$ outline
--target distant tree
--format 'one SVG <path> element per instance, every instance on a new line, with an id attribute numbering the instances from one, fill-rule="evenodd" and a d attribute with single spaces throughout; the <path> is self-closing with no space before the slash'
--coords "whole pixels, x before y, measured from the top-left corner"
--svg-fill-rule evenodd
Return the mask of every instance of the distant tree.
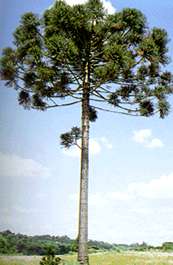
<path id="1" fill-rule="evenodd" d="M 102 110 L 125 115 L 150 117 L 157 113 L 162 119 L 169 113 L 169 104 L 166 97 L 172 93 L 172 76 L 170 72 L 163 70 L 168 63 L 167 49 L 168 36 L 164 29 L 157 28 L 149 29 L 145 17 L 139 10 L 127 8 L 112 15 L 106 13 L 100 0 L 90 0 L 84 4 L 70 6 L 63 1 L 57 0 L 54 5 L 44 13 L 42 19 L 30 12 L 23 15 L 19 25 L 14 34 L 13 48 L 6 47 L 3 51 L 0 66 L 1 79 L 6 81 L 6 85 L 15 88 L 18 93 L 18 102 L 27 109 L 43 110 L 81 104 L 81 126 L 79 134 L 81 133 L 80 209 L 79 214 L 79 238 L 78 259 L 82 265 L 88 262 L 88 250 L 87 246 L 88 236 L 88 173 L 89 157 L 88 153 L 89 137 L 89 127 L 90 121 L 95 121 L 97 117 L 97 112 Z M 77 142 L 74 135 L 72 131 L 61 136 L 61 141 L 67 148 Z"/>
<path id="2" fill-rule="evenodd" d="M 71 251 L 73 252 L 77 252 L 78 250 L 78 240 L 73 240 L 71 244 Z"/>
<path id="3" fill-rule="evenodd" d="M 8 250 L 9 247 L 8 242 L 6 238 L 4 236 L 0 235 L 0 253 L 3 254 L 8 254 L 9 248 Z"/>
<path id="4" fill-rule="evenodd" d="M 165 251 L 173 251 L 173 242 L 166 242 L 162 244 L 161 249 Z"/>
<path id="5" fill-rule="evenodd" d="M 17 240 L 16 245 L 16 249 L 17 253 L 23 253 L 21 254 L 26 253 L 27 246 L 28 242 L 23 240 Z"/>

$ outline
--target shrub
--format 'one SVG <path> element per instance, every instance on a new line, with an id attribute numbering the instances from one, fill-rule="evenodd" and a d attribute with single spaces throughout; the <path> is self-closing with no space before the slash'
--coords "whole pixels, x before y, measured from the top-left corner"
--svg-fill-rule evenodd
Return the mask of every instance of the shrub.
<path id="1" fill-rule="evenodd" d="M 46 256 L 43 257 L 40 262 L 40 265 L 58 265 L 62 262 L 61 258 L 55 256 L 55 252 L 53 248 L 51 247 L 47 247 L 46 251 L 46 253 L 47 251 Z"/>

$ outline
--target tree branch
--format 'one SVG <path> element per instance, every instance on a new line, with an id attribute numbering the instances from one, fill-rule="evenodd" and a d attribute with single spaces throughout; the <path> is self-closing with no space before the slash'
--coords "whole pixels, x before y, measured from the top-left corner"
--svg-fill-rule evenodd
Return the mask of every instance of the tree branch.
<path id="1" fill-rule="evenodd" d="M 73 144 L 76 145 L 81 151 L 82 148 L 81 147 L 77 142 L 77 141 Z"/>
<path id="2" fill-rule="evenodd" d="M 140 117 L 140 116 L 143 117 L 139 114 L 133 114 L 125 112 L 115 111 L 108 109 L 94 106 L 90 106 L 92 107 L 99 110 L 112 113 L 117 114 L 119 114 L 131 116 Z"/>
<path id="3" fill-rule="evenodd" d="M 74 105 L 82 101 L 80 100 L 78 101 L 68 103 L 60 104 L 48 105 L 47 104 L 46 109 L 58 107 L 61 107 Z"/>

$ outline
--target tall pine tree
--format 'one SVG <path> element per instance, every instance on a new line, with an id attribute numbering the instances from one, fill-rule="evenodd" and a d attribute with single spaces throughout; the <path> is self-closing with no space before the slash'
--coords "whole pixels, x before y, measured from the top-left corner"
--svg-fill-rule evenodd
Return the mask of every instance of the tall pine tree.
<path id="1" fill-rule="evenodd" d="M 88 170 L 89 158 L 88 154 L 89 132 L 89 123 L 96 120 L 99 109 L 126 115 L 149 117 L 157 113 L 163 119 L 169 111 L 168 95 L 172 93 L 172 76 L 170 72 L 163 70 L 169 61 L 167 54 L 168 50 L 167 46 L 168 40 L 167 32 L 163 29 L 158 28 L 148 29 L 145 16 L 138 10 L 127 8 L 112 15 L 107 14 L 100 0 L 90 0 L 85 4 L 70 6 L 63 1 L 59 0 L 52 7 L 45 12 L 41 18 L 31 12 L 23 15 L 19 25 L 14 33 L 14 48 L 4 48 L 0 63 L 1 80 L 6 80 L 6 85 L 17 89 L 19 104 L 27 109 L 31 108 L 41 110 L 78 104 L 81 109 L 81 128 L 74 127 L 70 132 L 61 136 L 61 142 L 65 147 L 69 147 L 73 144 L 77 144 L 81 136 L 80 206 L 79 217 L 79 233 L 78 238 L 79 242 L 78 259 L 81 264 L 86 264 L 88 260 L 88 251 L 87 247 L 88 235 Z"/>

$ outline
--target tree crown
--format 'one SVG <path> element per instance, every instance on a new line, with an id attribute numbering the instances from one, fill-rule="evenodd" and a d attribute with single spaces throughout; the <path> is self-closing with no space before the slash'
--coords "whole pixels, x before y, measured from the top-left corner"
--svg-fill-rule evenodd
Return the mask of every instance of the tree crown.
<path id="1" fill-rule="evenodd" d="M 167 44 L 168 40 L 167 32 L 163 29 L 157 28 L 149 29 L 145 17 L 139 10 L 127 8 L 112 15 L 107 14 L 100 0 L 90 0 L 85 4 L 70 6 L 63 1 L 59 0 L 50 9 L 46 10 L 41 18 L 31 12 L 24 14 L 21 18 L 20 24 L 14 33 L 14 45 L 12 49 L 8 47 L 4 49 L 0 62 L 0 71 L 1 79 L 6 80 L 6 85 L 14 87 L 18 92 L 18 99 L 20 104 L 27 108 L 33 108 L 43 110 L 54 107 L 64 106 L 68 106 L 82 102 L 83 81 L 86 76 L 86 66 L 88 75 L 90 102 L 90 118 L 94 120 L 97 118 L 96 110 L 106 110 L 129 115 L 135 115 L 150 116 L 158 112 L 161 118 L 168 114 L 169 110 L 169 104 L 166 97 L 172 92 L 172 73 L 163 70 L 169 61 Z"/>

